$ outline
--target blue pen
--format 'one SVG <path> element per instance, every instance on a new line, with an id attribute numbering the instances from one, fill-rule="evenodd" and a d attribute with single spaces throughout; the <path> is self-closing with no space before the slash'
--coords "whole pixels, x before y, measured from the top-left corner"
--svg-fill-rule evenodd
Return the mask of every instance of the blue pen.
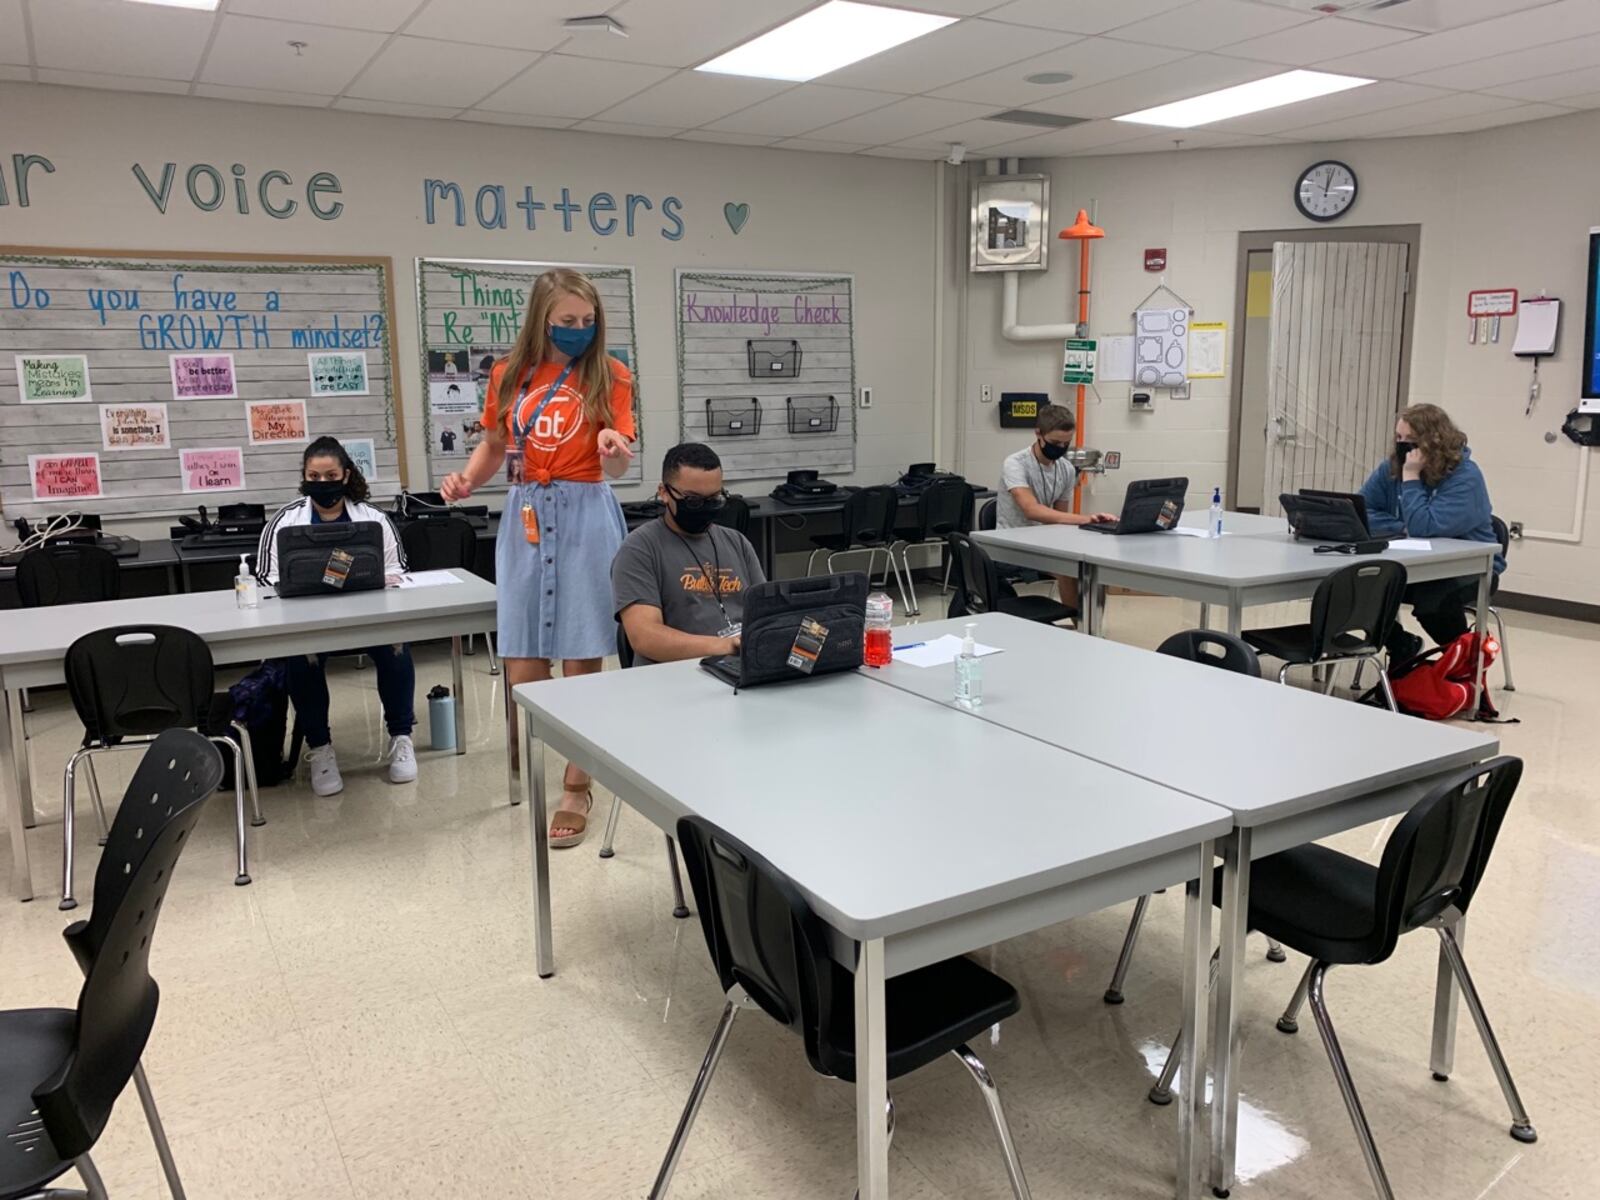
<path id="1" fill-rule="evenodd" d="M 926 642 L 919 642 L 891 647 L 893 651 L 897 652 L 925 646 Z"/>

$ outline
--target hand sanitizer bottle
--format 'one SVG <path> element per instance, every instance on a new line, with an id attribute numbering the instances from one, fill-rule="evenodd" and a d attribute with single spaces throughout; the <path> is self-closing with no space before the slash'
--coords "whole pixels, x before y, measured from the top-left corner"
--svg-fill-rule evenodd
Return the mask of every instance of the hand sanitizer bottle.
<path id="1" fill-rule="evenodd" d="M 257 581 L 249 568 L 246 554 L 241 554 L 238 574 L 235 580 L 236 606 L 240 609 L 256 609 L 259 604 L 259 597 Z"/>
<path id="2" fill-rule="evenodd" d="M 1223 504 L 1221 494 L 1220 485 L 1214 489 L 1210 507 L 1209 524 L 1209 537 L 1220 538 L 1223 533 Z"/>
<path id="3" fill-rule="evenodd" d="M 969 622 L 965 627 L 965 632 L 959 657 L 955 660 L 955 703 L 960 707 L 970 710 L 976 710 L 982 706 L 982 661 L 977 654 L 974 634 L 975 624 Z"/>

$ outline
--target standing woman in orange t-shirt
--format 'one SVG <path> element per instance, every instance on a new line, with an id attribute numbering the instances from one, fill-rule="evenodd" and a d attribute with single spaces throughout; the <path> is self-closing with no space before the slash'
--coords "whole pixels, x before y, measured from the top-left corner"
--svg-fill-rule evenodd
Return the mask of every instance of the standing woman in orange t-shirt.
<path id="1" fill-rule="evenodd" d="M 604 308 L 592 281 L 577 271 L 553 268 L 534 281 L 523 326 L 513 349 L 491 372 L 482 420 L 485 435 L 462 472 L 449 475 L 440 486 L 445 500 L 455 503 L 489 482 L 506 462 L 510 486 L 496 544 L 498 646 L 510 686 L 551 678 L 553 661 L 562 660 L 564 676 L 597 672 L 617 641 L 608 571 L 626 532 L 623 514 L 606 480 L 621 475 L 634 454 L 633 382 L 626 366 L 606 353 Z M 571 846 L 583 840 L 592 799 L 590 777 L 575 765 L 567 765 L 562 799 L 551 818 L 550 846 Z"/>

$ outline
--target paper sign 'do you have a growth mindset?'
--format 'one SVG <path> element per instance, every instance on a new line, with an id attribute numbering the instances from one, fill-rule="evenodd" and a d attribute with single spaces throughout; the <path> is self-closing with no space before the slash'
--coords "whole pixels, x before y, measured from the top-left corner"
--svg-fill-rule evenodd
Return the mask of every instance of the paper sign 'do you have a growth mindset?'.
<path id="1" fill-rule="evenodd" d="M 303 400 L 250 402 L 246 405 L 249 442 L 252 446 L 265 444 L 287 442 L 304 442 L 308 440 L 306 405 Z"/>
<path id="2" fill-rule="evenodd" d="M 186 449 L 180 450 L 180 464 L 183 480 L 183 489 L 186 493 L 242 490 L 245 486 L 244 468 L 241 448 L 237 447 Z"/>
<path id="3" fill-rule="evenodd" d="M 28 462 L 34 500 L 39 501 L 70 501 L 101 498 L 102 488 L 99 457 L 97 453 L 59 455 L 29 455 Z"/>

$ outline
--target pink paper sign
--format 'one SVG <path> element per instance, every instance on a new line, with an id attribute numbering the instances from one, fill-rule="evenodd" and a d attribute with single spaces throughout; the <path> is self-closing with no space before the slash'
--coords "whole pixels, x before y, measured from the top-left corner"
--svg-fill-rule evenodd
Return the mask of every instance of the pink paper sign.
<path id="1" fill-rule="evenodd" d="M 183 480 L 183 489 L 186 493 L 242 490 L 245 486 L 244 470 L 241 447 L 185 449 L 180 451 L 180 461 Z"/>
<path id="2" fill-rule="evenodd" d="M 210 355 L 170 355 L 170 365 L 174 400 L 237 398 L 237 386 L 233 356 L 226 354 Z"/>
<path id="3" fill-rule="evenodd" d="M 102 485 L 99 456 L 95 453 L 74 455 L 30 455 L 28 461 L 34 499 L 40 501 L 68 501 L 102 497 Z"/>

